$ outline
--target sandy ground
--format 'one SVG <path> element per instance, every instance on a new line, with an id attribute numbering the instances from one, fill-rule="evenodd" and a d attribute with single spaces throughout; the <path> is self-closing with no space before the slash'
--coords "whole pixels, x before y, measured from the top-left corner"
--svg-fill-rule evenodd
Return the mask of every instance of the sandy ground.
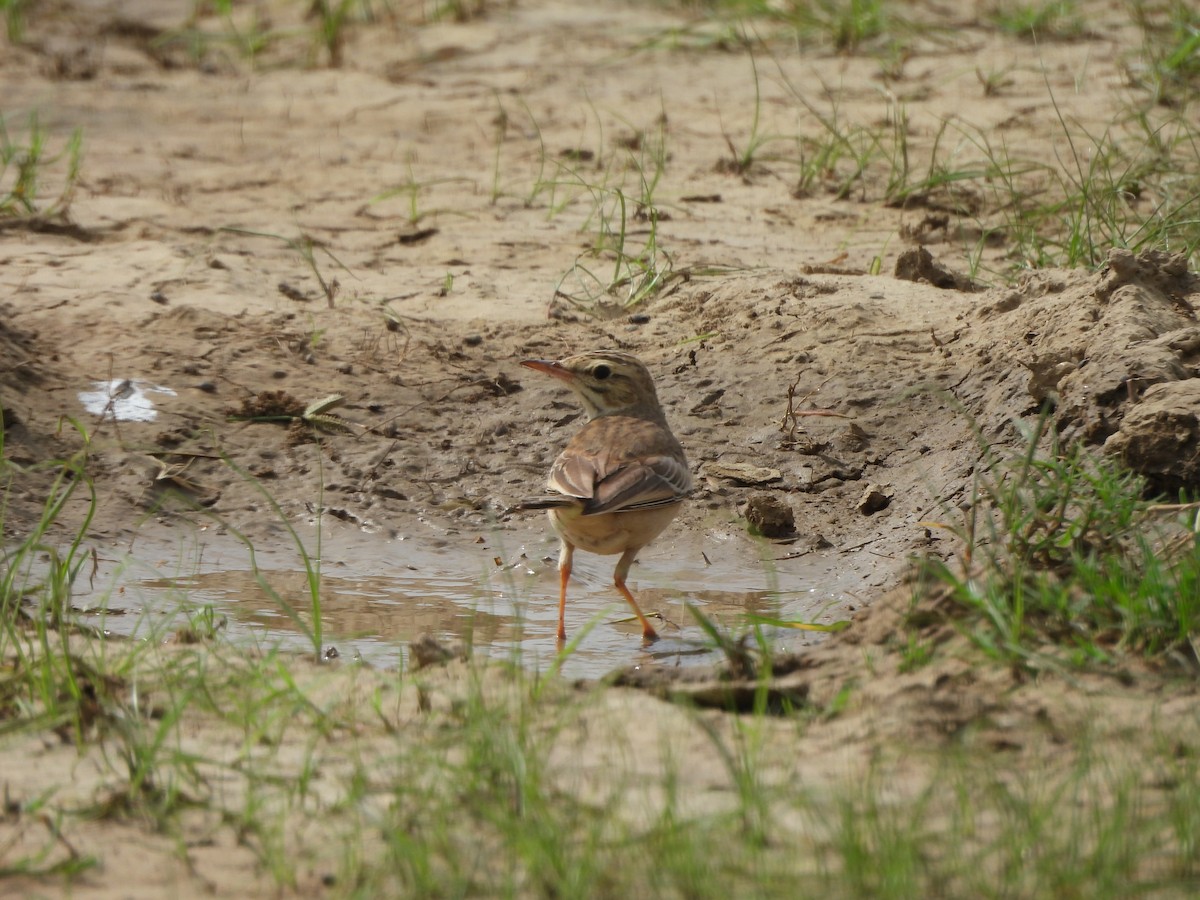
<path id="1" fill-rule="evenodd" d="M 0 231 L 0 399 L 6 412 L 5 458 L 24 466 L 71 453 L 80 442 L 61 417 L 77 417 L 90 434 L 99 507 L 87 540 L 100 548 L 125 546 L 145 523 L 201 522 L 197 504 L 265 546 L 284 539 L 270 504 L 223 457 L 261 482 L 289 517 L 305 520 L 323 484 L 325 504 L 368 556 L 398 536 L 451 555 L 499 531 L 540 534 L 541 523 L 505 513 L 512 502 L 537 491 L 550 460 L 580 420 L 569 397 L 517 365 L 519 360 L 610 346 L 646 360 L 698 478 L 696 497 L 644 564 L 701 570 L 710 554 L 756 563 L 762 552 L 741 521 L 751 496 L 765 492 L 795 517 L 774 552 L 781 588 L 811 553 L 851 576 L 830 619 L 860 612 L 859 630 L 813 651 L 825 672 L 860 665 L 863 640 L 886 646 L 886 630 L 862 624 L 916 553 L 954 554 L 958 540 L 929 521 L 953 522 L 980 462 L 979 436 L 1003 446 L 1051 395 L 1064 434 L 1123 453 L 1166 487 L 1196 482 L 1195 402 L 1200 286 L 1179 258 L 1119 253 L 1099 273 L 1039 271 L 1010 286 L 970 289 L 967 259 L 980 234 L 967 218 L 941 221 L 928 206 L 885 207 L 871 184 L 838 198 L 836 173 L 798 190 L 797 136 L 821 134 L 818 114 L 868 126 L 892 121 L 902 106 L 915 141 L 930 141 L 946 120 L 1053 158 L 1063 118 L 1102 129 L 1127 91 L 1117 50 L 1131 39 L 1103 4 L 1083 39 L 1040 46 L 993 37 L 969 10 L 948 23 L 930 4 L 913 13 L 949 27 L 914 39 L 912 56 L 889 78 L 876 58 L 782 45 L 751 60 L 716 30 L 667 7 L 567 1 L 492 4 L 462 21 L 429 22 L 415 9 L 349 32 L 340 68 L 305 40 L 280 41 L 251 63 L 218 41 L 196 59 L 179 36 L 190 2 L 63 3 L 34 4 L 25 43 L 0 53 L 0 95 L 10 136 L 35 109 L 54 146 L 82 127 L 86 152 L 68 226 Z M 1009 741 L 1057 701 L 994 700 L 991 679 L 905 675 L 883 666 L 861 710 L 889 710 L 883 732 L 925 737 L 1009 703 Z M 570 299 L 613 264 L 587 256 L 604 222 L 617 217 L 616 188 L 628 198 L 627 239 L 640 249 L 652 230 L 671 267 L 665 288 L 635 308 L 584 308 Z M 128 380 L 148 391 L 154 422 L 121 421 L 84 411 L 79 394 Z M 865 758 L 881 731 L 853 715 L 810 739 L 817 759 Z M 237 421 L 230 413 L 294 414 L 332 393 L 345 398 L 325 427 Z M 35 515 L 45 484 L 32 477 L 14 485 L 4 520 L 8 540 Z M 947 290 L 930 268 L 914 281 L 892 276 L 899 257 L 921 245 L 958 276 Z M 747 147 L 755 130 L 770 139 L 749 168 L 730 166 L 730 146 Z M 1008 265 L 1002 239 L 983 249 L 983 276 Z M 1003 90 L 984 92 L 976 69 L 1007 71 Z M 636 202 L 661 160 L 652 212 Z M 276 25 L 302 24 L 287 4 L 271 9 Z M 552 571 L 540 560 L 547 606 L 552 606 Z M 928 713 L 930 694 L 954 699 Z"/>

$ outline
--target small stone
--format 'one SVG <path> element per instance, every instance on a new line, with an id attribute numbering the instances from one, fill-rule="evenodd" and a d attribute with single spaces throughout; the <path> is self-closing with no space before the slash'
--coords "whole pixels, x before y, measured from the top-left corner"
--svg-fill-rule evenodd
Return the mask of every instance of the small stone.
<path id="1" fill-rule="evenodd" d="M 767 537 L 785 537 L 795 533 L 795 521 L 794 512 L 788 503 L 775 494 L 767 492 L 757 492 L 750 495 L 747 501 L 745 515 L 752 532 Z"/>
<path id="2" fill-rule="evenodd" d="M 890 503 L 892 497 L 881 485 L 874 483 L 868 484 L 856 505 L 856 509 L 864 514 L 869 515 L 886 508 Z"/>

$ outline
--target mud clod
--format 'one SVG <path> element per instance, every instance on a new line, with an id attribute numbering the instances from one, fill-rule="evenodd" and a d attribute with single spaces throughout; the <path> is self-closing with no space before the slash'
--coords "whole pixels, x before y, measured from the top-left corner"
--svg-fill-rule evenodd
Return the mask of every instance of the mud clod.
<path id="1" fill-rule="evenodd" d="M 785 500 L 776 494 L 768 492 L 754 492 L 746 501 L 745 516 L 752 532 L 767 537 L 773 538 L 790 536 L 795 533 L 795 517 L 793 509 Z"/>
<path id="2" fill-rule="evenodd" d="M 412 642 L 409 649 L 412 657 L 414 669 L 419 669 L 446 664 L 455 660 L 467 660 L 470 655 L 464 644 L 458 641 L 442 641 L 428 633 L 423 633 Z"/>
<path id="3" fill-rule="evenodd" d="M 1153 385 L 1146 390 L 1141 400 L 1125 416 L 1118 431 L 1105 442 L 1105 449 L 1133 470 L 1145 476 L 1156 490 L 1171 493 L 1185 488 L 1193 491 L 1200 487 L 1200 378 L 1186 381 Z"/>
<path id="4" fill-rule="evenodd" d="M 303 417 L 306 405 L 284 390 L 272 390 L 259 392 L 243 400 L 239 407 L 231 407 L 226 410 L 226 414 L 235 418 L 261 420 L 278 420 L 286 424 L 293 419 Z"/>
<path id="5" fill-rule="evenodd" d="M 915 282 L 925 282 L 941 289 L 968 291 L 974 290 L 974 286 L 970 279 L 936 262 L 930 252 L 925 247 L 918 247 L 902 253 L 897 260 L 894 272 L 895 278 Z"/>

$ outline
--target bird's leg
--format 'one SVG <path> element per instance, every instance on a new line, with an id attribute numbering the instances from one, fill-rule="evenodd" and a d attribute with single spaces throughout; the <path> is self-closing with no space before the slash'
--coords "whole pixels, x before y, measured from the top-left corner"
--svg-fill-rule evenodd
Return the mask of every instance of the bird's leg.
<path id="1" fill-rule="evenodd" d="M 626 577 L 640 547 L 635 547 L 625 551 L 618 562 L 614 574 L 614 584 L 633 610 L 643 627 L 643 639 L 644 643 L 650 643 L 658 640 L 658 635 L 640 608 L 633 595 L 626 586 Z"/>
<path id="2" fill-rule="evenodd" d="M 560 592 L 557 637 L 559 644 L 559 650 L 566 638 L 565 621 L 565 608 L 568 582 L 572 571 L 573 556 L 574 546 L 565 540 L 562 540 L 559 560 Z"/>

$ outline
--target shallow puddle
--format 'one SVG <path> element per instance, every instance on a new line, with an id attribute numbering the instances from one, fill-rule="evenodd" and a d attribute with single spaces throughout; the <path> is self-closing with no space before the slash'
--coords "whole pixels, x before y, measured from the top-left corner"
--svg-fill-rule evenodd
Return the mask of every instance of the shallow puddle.
<path id="1" fill-rule="evenodd" d="M 393 668 L 406 664 L 407 644 L 422 633 L 470 642 L 476 654 L 511 659 L 533 669 L 548 669 L 555 657 L 557 602 L 556 542 L 539 533 L 497 532 L 480 543 L 434 547 L 417 539 L 389 541 L 348 528 L 333 527 L 323 540 L 320 602 L 324 649 L 334 647 L 342 660 L 358 658 L 378 667 Z M 562 667 L 568 677 L 598 677 L 618 668 L 654 659 L 663 664 L 686 665 L 713 661 L 711 643 L 687 607 L 689 603 L 734 635 L 744 632 L 750 615 L 827 624 L 846 618 L 853 598 L 847 591 L 862 578 L 835 550 L 782 561 L 758 558 L 753 544 L 725 536 L 683 537 L 649 548 L 629 581 L 645 612 L 654 615 L 662 640 L 645 649 L 638 625 L 611 585 L 613 559 L 578 554 L 567 605 L 568 637 L 581 639 Z M 302 624 L 310 621 L 311 596 L 302 558 L 296 551 L 256 549 L 257 578 L 247 548 L 230 535 L 209 530 L 188 535 L 167 528 L 144 534 L 120 555 L 104 554 L 87 584 L 77 584 L 76 601 L 84 620 L 114 634 L 168 640 L 194 617 L 200 626 L 216 621 L 236 644 L 311 648 Z M 774 648 L 784 650 L 821 640 L 818 632 L 764 627 Z M 763 546 L 764 556 L 786 556 L 786 548 Z M 274 545 L 289 547 L 283 535 Z"/>

